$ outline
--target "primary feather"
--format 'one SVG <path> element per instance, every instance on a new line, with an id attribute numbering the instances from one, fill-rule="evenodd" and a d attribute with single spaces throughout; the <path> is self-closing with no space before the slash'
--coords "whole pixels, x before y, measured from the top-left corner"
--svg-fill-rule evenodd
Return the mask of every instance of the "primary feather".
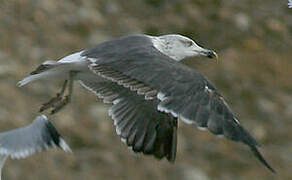
<path id="1" fill-rule="evenodd" d="M 67 152 L 71 152 L 71 150 L 64 140 L 60 135 L 56 129 L 52 124 L 47 118 L 46 116 L 42 115 L 36 118 L 33 123 L 27 126 L 21 128 L 8 131 L 0 133 L 0 180 L 1 180 L 1 176 L 2 168 L 7 158 L 10 157 L 13 159 L 18 159 L 25 158 L 34 154 L 35 153 L 40 152 L 46 150 L 50 148 L 59 148 Z"/>

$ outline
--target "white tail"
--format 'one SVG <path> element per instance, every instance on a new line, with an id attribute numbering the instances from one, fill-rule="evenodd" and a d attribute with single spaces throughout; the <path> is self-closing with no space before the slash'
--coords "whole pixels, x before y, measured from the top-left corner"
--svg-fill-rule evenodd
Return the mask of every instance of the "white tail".
<path id="1" fill-rule="evenodd" d="M 69 77 L 69 72 L 73 70 L 76 71 L 81 71 L 85 69 L 87 69 L 88 65 L 87 61 L 86 61 L 79 55 L 83 52 L 82 51 L 70 55 L 65 57 L 58 61 L 54 61 L 52 60 L 46 61 L 39 66 L 27 77 L 17 83 L 19 87 L 23 86 L 31 82 L 42 79 L 51 80 L 55 80 L 68 79 Z"/>
<path id="2" fill-rule="evenodd" d="M 59 79 L 66 78 L 68 73 L 70 69 L 66 68 L 62 63 L 56 63 L 53 65 L 48 65 L 43 63 L 42 65 L 41 65 L 34 71 L 30 75 L 26 77 L 22 80 L 17 83 L 18 86 L 20 87 L 25 85 L 31 82 L 42 79 L 47 79 L 45 80 L 52 79 Z"/>
<path id="3" fill-rule="evenodd" d="M 39 74 L 31 75 L 25 78 L 17 83 L 18 86 L 21 87 L 33 81 L 40 79 L 45 76 L 46 73 L 43 73 Z"/>

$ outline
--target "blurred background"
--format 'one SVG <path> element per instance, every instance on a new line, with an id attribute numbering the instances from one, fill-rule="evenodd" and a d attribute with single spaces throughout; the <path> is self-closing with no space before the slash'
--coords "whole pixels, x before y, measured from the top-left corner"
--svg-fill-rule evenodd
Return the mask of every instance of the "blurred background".
<path id="1" fill-rule="evenodd" d="M 144 33 L 152 35 L 159 35 L 171 33 L 178 33 L 194 39 L 204 47 L 216 50 L 219 55 L 219 63 L 201 58 L 186 59 L 184 63 L 201 72 L 213 82 L 224 96 L 242 123 L 263 146 L 260 150 L 273 167 L 279 172 L 274 176 L 254 157 L 246 146 L 215 137 L 208 132 L 199 131 L 194 127 L 188 126 L 180 122 L 177 157 L 175 165 L 164 160 L 158 161 L 152 157 L 135 154 L 122 143 L 115 132 L 112 121 L 107 115 L 108 106 L 105 105 L 92 94 L 76 83 L 73 102 L 62 111 L 52 117 L 53 123 L 73 149 L 74 154 L 67 154 L 60 151 L 51 151 L 35 155 L 27 159 L 15 161 L 9 160 L 4 169 L 4 179 L 78 180 L 82 179 L 91 180 L 102 179 L 121 180 L 168 179 L 197 180 L 292 179 L 292 69 L 292 9 L 288 9 L 286 0 L 277 1 L 273 0 L 196 0 L 74 0 L 70 1 L 46 0 L 0 0 L 0 130 L 4 131 L 29 124 L 37 116 L 40 105 L 48 100 L 58 92 L 62 82 L 52 84 L 37 82 L 22 88 L 17 88 L 15 84 L 45 60 L 56 60 L 71 53 L 120 36 L 137 33 Z"/>

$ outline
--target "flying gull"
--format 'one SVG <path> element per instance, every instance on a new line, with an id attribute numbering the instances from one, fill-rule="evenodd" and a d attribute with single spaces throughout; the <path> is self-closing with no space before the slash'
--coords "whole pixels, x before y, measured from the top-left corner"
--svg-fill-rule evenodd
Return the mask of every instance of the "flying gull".
<path id="1" fill-rule="evenodd" d="M 34 154 L 34 153 L 49 149 L 50 148 L 60 148 L 67 152 L 71 152 L 70 148 L 62 138 L 56 129 L 44 115 L 39 115 L 33 122 L 33 123 L 25 127 L 1 133 L 0 134 L 0 180 L 1 180 L 2 169 L 4 164 L 6 160 L 9 156 L 13 159 L 18 159 L 25 158 Z"/>
<path id="2" fill-rule="evenodd" d="M 244 143 L 249 146 L 254 155 L 268 168 L 273 172 L 274 171 L 257 149 L 258 143 L 241 125 L 222 96 L 211 82 L 206 79 L 203 75 L 179 62 L 187 57 L 202 56 L 213 58 L 218 58 L 215 52 L 198 46 L 194 41 L 181 35 L 171 34 L 162 36 L 132 35 L 123 37 L 110 41 L 102 43 L 92 48 L 75 53 L 65 57 L 58 61 L 47 61 L 42 64 L 26 78 L 19 82 L 19 87 L 38 79 L 55 80 L 64 79 L 63 89 L 56 96 L 42 106 L 40 112 L 52 108 L 51 113 L 56 113 L 70 102 L 73 91 L 73 81 L 77 80 L 86 88 L 93 92 L 106 103 L 114 104 L 109 110 L 109 114 L 114 121 L 117 133 L 128 146 L 132 147 L 133 151 L 151 154 L 160 159 L 165 157 L 171 162 L 175 161 L 177 138 L 177 118 L 186 123 L 195 125 L 202 130 L 208 129 L 212 134 L 223 136 L 231 140 Z M 64 95 L 67 88 L 68 94 Z"/>

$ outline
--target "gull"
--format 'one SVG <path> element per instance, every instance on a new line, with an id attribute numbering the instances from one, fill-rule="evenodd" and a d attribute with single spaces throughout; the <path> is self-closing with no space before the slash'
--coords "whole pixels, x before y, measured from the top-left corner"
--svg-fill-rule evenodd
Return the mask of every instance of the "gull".
<path id="1" fill-rule="evenodd" d="M 203 48 L 190 38 L 177 34 L 171 34 L 159 36 L 142 35 L 130 35 L 99 44 L 91 48 L 74 53 L 63 58 L 58 61 L 46 61 L 39 66 L 27 77 L 18 83 L 20 87 L 36 80 L 44 79 L 48 81 L 55 80 L 63 80 L 64 84 L 60 92 L 53 98 L 42 106 L 40 111 L 52 109 L 51 113 L 56 113 L 71 101 L 73 90 L 73 82 L 78 81 L 86 88 L 102 99 L 106 104 L 111 102 L 112 106 L 109 110 L 109 115 L 114 121 L 117 133 L 126 144 L 136 152 L 141 152 L 145 154 L 151 154 L 160 159 L 166 157 L 170 162 L 174 162 L 176 157 L 177 127 L 178 119 L 185 123 L 197 126 L 200 130 L 207 130 L 216 135 L 225 137 L 230 140 L 243 143 L 249 146 L 254 155 L 269 169 L 274 172 L 274 170 L 263 157 L 258 150 L 259 143 L 244 129 L 221 94 L 211 82 L 199 72 L 181 63 L 183 59 L 190 57 L 201 56 L 218 59 L 215 51 Z M 64 95 L 67 88 L 68 94 Z"/>
<path id="2" fill-rule="evenodd" d="M 25 127 L 4 132 L 0 133 L 0 180 L 1 180 L 2 169 L 8 157 L 10 157 L 13 159 L 20 159 L 25 158 L 39 152 L 46 150 L 50 148 L 59 148 L 67 152 L 71 152 L 70 148 L 62 138 L 58 132 L 45 115 L 39 115 L 33 122 L 33 123 Z"/>

